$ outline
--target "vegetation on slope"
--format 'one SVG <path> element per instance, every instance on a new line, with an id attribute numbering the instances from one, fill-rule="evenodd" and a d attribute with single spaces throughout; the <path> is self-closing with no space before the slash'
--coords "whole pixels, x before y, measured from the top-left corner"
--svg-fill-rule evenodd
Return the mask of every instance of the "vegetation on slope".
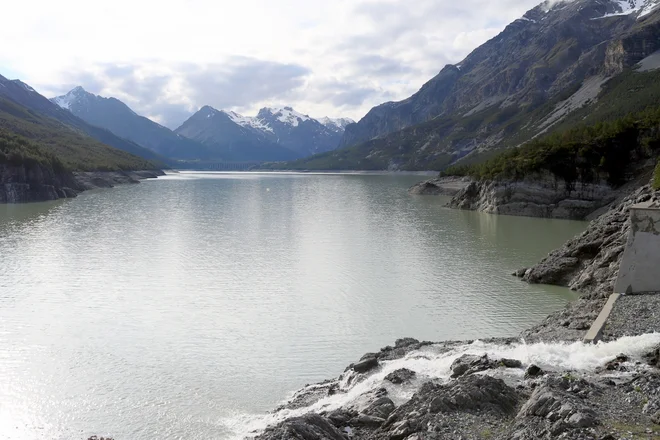
<path id="1" fill-rule="evenodd" d="M 0 129 L 7 144 L 6 151 L 5 158 L 12 158 L 13 163 L 18 163 L 21 156 L 26 160 L 41 160 L 51 163 L 54 167 L 59 162 L 65 169 L 88 171 L 94 170 L 105 171 L 150 169 L 159 168 L 163 164 L 156 163 L 106 145 L 72 129 L 53 119 L 42 116 L 8 100 L 0 98 Z M 51 162 L 56 158 L 57 162 Z"/>
<path id="2" fill-rule="evenodd" d="M 48 152 L 43 148 L 25 138 L 9 132 L 0 128 L 0 164 L 21 165 L 31 166 L 32 165 L 40 165 L 53 170 L 55 172 L 61 172 L 66 171 L 66 166 L 54 155 Z"/>
<path id="3" fill-rule="evenodd" d="M 499 103 L 473 113 L 442 116 L 365 143 L 287 163 L 271 164 L 270 168 L 289 169 L 345 169 L 382 170 L 393 166 L 403 170 L 441 170 L 456 162 L 465 164 L 481 162 L 498 154 L 501 150 L 523 144 L 536 136 L 542 129 L 541 124 L 555 111 L 559 104 L 579 90 L 582 85 L 578 83 L 566 88 L 563 92 L 548 100 L 540 95 L 525 106 L 512 106 L 501 108 Z M 636 114 L 660 102 L 660 71 L 639 72 L 632 70 L 627 70 L 604 84 L 596 100 L 569 114 L 558 123 L 550 127 L 546 133 L 560 133 L 572 128 L 620 119 L 629 114 Z M 483 151 L 474 151 L 479 147 Z"/>
<path id="4" fill-rule="evenodd" d="M 448 175 L 469 175 L 478 179 L 508 179 L 519 180 L 540 174 L 550 174 L 565 182 L 570 190 L 576 183 L 591 183 L 603 180 L 614 186 L 622 184 L 626 179 L 631 165 L 643 159 L 656 155 L 660 149 L 660 106 L 656 106 L 637 113 L 630 113 L 616 120 L 581 125 L 534 140 L 521 147 L 510 149 L 482 163 L 449 167 L 443 174 Z"/>
<path id="5" fill-rule="evenodd" d="M 659 160 L 654 172 L 653 183 L 653 189 L 656 190 L 660 190 L 660 160 Z"/>

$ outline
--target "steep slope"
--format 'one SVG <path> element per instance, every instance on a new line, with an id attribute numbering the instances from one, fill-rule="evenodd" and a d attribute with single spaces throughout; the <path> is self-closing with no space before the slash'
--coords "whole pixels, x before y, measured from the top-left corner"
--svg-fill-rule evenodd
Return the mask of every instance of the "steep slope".
<path id="1" fill-rule="evenodd" d="M 60 107 L 69 111 L 79 118 L 92 125 L 104 128 L 119 136 L 152 150 L 163 156 L 178 159 L 203 159 L 208 158 L 210 153 L 206 147 L 199 143 L 178 135 L 165 127 L 137 114 L 121 101 L 114 98 L 106 98 L 89 93 L 81 87 L 76 87 L 65 95 L 52 98 L 51 101 Z"/>
<path id="2" fill-rule="evenodd" d="M 28 85 L 18 80 L 9 80 L 0 74 L 0 96 L 30 110 L 39 115 L 54 119 L 80 133 L 91 137 L 105 144 L 146 159 L 161 161 L 162 157 L 150 150 L 128 140 L 122 138 L 103 128 L 92 125 L 77 117 L 70 112 L 60 107 L 41 95 Z"/>
<path id="3" fill-rule="evenodd" d="M 159 164 L 104 144 L 52 118 L 41 115 L 34 111 L 0 96 L 0 128 L 5 136 L 17 136 L 31 144 L 37 145 L 34 150 L 43 151 L 48 158 L 54 157 L 65 168 L 69 170 L 137 170 L 158 168 Z M 24 151 L 20 148 L 14 151 Z M 20 153 L 15 159 L 20 159 Z"/>
<path id="4" fill-rule="evenodd" d="M 466 156 L 471 156 L 491 149 L 517 145 L 540 133 L 550 129 L 572 112 L 596 100 L 605 81 L 617 75 L 660 49 L 660 11 L 658 0 L 575 0 L 543 3 L 506 27 L 503 32 L 474 51 L 458 64 L 446 66 L 414 95 L 404 101 L 386 103 L 373 109 L 356 124 L 348 125 L 340 146 L 355 148 L 309 159 L 309 169 L 323 163 L 325 168 L 426 169 L 440 169 Z"/>
<path id="5" fill-rule="evenodd" d="M 221 159 L 235 161 L 268 161 L 289 160 L 300 156 L 297 153 L 275 143 L 273 136 L 253 126 L 253 121 L 248 121 L 240 115 L 217 110 L 209 106 L 204 106 L 175 130 L 175 133 L 201 143 L 210 149 Z M 237 123 L 242 120 L 243 124 Z"/>

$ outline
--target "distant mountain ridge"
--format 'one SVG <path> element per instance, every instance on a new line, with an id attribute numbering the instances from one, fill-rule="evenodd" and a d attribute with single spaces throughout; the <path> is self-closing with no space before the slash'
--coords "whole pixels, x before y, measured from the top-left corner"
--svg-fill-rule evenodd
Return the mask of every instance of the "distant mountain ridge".
<path id="1" fill-rule="evenodd" d="M 102 127 L 122 137 L 134 142 L 163 156 L 176 159 L 206 159 L 214 155 L 205 146 L 182 136 L 178 136 L 169 129 L 145 117 L 139 115 L 121 101 L 115 98 L 106 98 L 90 93 L 78 86 L 64 95 L 52 98 L 52 102 L 92 125 Z"/>
<path id="2" fill-rule="evenodd" d="M 263 160 L 287 160 L 303 157 L 337 148 L 345 127 L 354 121 L 347 119 L 335 119 L 325 118 L 323 122 L 296 111 L 292 107 L 270 108 L 262 108 L 255 117 L 244 116 L 233 111 L 219 110 L 209 106 L 204 106 L 180 126 L 174 132 L 211 147 L 226 149 L 233 155 L 244 156 L 248 153 L 259 156 Z"/>
<path id="3" fill-rule="evenodd" d="M 336 119 L 324 118 L 322 122 L 294 110 L 290 107 L 274 108 L 263 108 L 256 117 L 244 116 L 232 111 L 217 110 L 209 106 L 204 106 L 174 131 L 138 114 L 117 98 L 106 98 L 88 92 L 79 86 L 64 95 L 52 98 L 51 102 L 89 123 L 107 129 L 120 136 L 167 157 L 181 160 L 194 161 L 272 161 L 289 160 L 331 150 L 337 147 L 346 126 L 354 121 L 346 118 Z"/>

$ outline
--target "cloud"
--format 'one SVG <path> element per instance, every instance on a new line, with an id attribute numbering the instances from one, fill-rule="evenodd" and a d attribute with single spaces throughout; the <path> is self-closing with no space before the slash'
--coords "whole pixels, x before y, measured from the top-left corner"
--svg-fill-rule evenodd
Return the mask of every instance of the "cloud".
<path id="1" fill-rule="evenodd" d="M 65 83 L 69 89 L 76 85 L 81 85 L 90 92 L 104 96 L 113 96 L 122 100 L 136 112 L 150 117 L 171 128 L 176 128 L 195 111 L 204 105 L 210 105 L 217 108 L 249 107 L 265 100 L 277 99 L 304 85 L 306 76 L 310 73 L 309 69 L 293 64 L 284 64 L 241 57 L 232 57 L 219 64 L 199 65 L 188 63 L 178 63 L 170 65 L 151 61 L 147 63 L 128 65 L 101 64 L 89 66 L 87 71 L 69 73 Z M 159 65 L 158 69 L 151 69 L 152 65 Z"/>
<path id="2" fill-rule="evenodd" d="M 538 0 L 461 0 L 416 0 L 413 5 L 409 0 L 279 0 L 242 0 L 238 2 L 203 0 L 170 0 L 166 9 L 153 1 L 114 0 L 112 4 L 79 0 L 35 1 L 4 4 L 2 13 L 22 19 L 6 21 L 0 29 L 0 40 L 21 43 L 4 45 L 0 50 L 0 60 L 26 82 L 48 96 L 59 94 L 78 84 L 98 94 L 118 97 L 136 111 L 173 127 L 202 105 L 233 109 L 248 114 L 255 114 L 261 106 L 286 104 L 313 116 L 348 116 L 358 120 L 372 107 L 385 101 L 406 99 L 446 65 L 460 62 L 473 48 L 495 35 L 509 23 L 537 4 Z"/>

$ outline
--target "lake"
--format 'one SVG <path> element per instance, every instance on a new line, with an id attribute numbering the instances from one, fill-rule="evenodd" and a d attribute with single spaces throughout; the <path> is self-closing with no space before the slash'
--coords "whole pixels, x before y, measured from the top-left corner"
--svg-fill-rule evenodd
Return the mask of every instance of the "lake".
<path id="1" fill-rule="evenodd" d="M 584 222 L 488 215 L 445 208 L 447 197 L 409 196 L 407 188 L 423 178 L 413 175 L 205 173 L 190 172 L 169 175 L 135 185 L 85 192 L 77 198 L 46 203 L 0 206 L 0 437 L 4 439 L 84 439 L 93 434 L 113 436 L 116 440 L 166 438 L 230 439 L 240 434 L 247 420 L 271 409 L 302 385 L 336 376 L 365 352 L 374 351 L 405 335 L 428 341 L 516 335 L 575 297 L 572 292 L 559 287 L 527 285 L 509 274 L 514 270 L 534 263 L 586 227 Z"/>

